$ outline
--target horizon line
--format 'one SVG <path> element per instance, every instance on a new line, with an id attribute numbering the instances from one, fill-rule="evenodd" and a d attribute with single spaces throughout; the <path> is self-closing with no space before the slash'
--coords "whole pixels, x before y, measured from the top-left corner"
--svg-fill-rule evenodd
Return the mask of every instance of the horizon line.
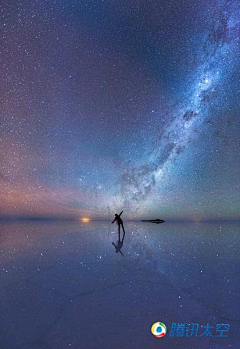
<path id="1" fill-rule="evenodd" d="M 8 216 L 0 216 L 0 222 L 9 221 L 76 221 L 81 222 L 84 217 L 71 217 L 41 216 L 12 216 L 6 215 Z M 164 219 L 164 223 L 171 222 L 184 222 L 191 223 L 214 222 L 232 222 L 236 221 L 238 222 L 240 221 L 240 217 L 238 218 L 222 218 L 214 219 L 216 218 L 210 219 L 211 218 L 202 219 L 198 218 L 194 219 L 188 219 L 174 218 Z M 147 218 L 137 218 L 139 219 L 133 218 L 127 218 L 123 221 L 130 222 L 137 222 L 148 223 L 148 221 L 156 219 L 151 218 L 145 219 Z M 89 216 L 89 222 L 87 223 L 94 222 L 107 222 L 111 221 L 111 219 L 103 218 L 90 218 Z"/>

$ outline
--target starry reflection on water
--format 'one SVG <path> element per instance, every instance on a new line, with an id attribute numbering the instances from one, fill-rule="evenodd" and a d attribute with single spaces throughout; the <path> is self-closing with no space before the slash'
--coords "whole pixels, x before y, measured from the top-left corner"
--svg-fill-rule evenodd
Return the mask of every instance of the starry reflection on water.
<path id="1" fill-rule="evenodd" d="M 84 348 L 159 348 L 161 342 L 161 348 L 238 348 L 239 298 L 240 279 L 238 275 L 240 261 L 239 254 L 239 226 L 235 223 L 165 223 L 161 225 L 155 225 L 148 223 L 125 223 L 126 234 L 122 248 L 123 256 L 116 252 L 112 244 L 117 242 L 118 236 L 116 227 L 106 222 L 91 222 L 86 224 L 77 222 L 55 223 L 27 222 L 1 223 L 1 308 L 2 322 L 0 347 L 5 349 Z M 195 322 L 202 324 L 230 323 L 229 338 L 171 338 L 167 336 L 160 339 L 154 338 L 149 329 L 155 321 L 163 321 L 170 330 L 172 322 L 182 323 Z"/>

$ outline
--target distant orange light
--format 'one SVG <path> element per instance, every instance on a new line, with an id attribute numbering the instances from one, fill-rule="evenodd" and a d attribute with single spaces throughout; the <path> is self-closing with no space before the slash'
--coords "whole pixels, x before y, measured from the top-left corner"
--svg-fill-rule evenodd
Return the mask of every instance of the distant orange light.
<path id="1" fill-rule="evenodd" d="M 87 223 L 90 221 L 90 218 L 85 217 L 81 219 L 82 222 Z"/>

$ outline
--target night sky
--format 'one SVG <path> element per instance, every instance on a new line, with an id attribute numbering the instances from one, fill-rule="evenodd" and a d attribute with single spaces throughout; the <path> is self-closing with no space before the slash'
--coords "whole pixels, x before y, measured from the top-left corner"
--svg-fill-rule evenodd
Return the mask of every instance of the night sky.
<path id="1" fill-rule="evenodd" d="M 219 220 L 240 218 L 240 123 L 240 4 L 238 0 L 137 0 L 57 0 L 1 1 L 0 8 L 0 82 L 0 217 L 85 217 L 104 219 L 113 218 L 114 213 L 123 210 L 125 219 L 158 218 L 169 220 Z"/>

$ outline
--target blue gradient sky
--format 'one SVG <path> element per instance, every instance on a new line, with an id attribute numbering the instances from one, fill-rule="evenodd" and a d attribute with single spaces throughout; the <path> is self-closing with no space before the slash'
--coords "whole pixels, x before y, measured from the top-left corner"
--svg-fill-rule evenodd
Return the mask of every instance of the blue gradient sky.
<path id="1" fill-rule="evenodd" d="M 187 0 L 173 1 L 89 1 L 24 1 L 0 5 L 1 61 L 0 162 L 0 216 L 77 217 L 108 218 L 116 211 L 124 210 L 125 219 L 153 218 L 191 220 L 240 219 L 240 191 L 240 129 L 239 124 L 240 96 L 240 6 L 239 1 L 206 0 L 200 1 Z"/>

